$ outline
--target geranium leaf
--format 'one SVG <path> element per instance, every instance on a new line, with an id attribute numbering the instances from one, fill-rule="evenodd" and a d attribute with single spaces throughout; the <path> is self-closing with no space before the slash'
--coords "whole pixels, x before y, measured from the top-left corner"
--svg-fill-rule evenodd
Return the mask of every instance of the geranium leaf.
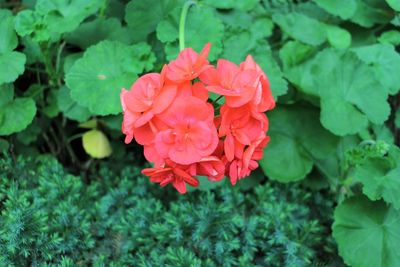
<path id="1" fill-rule="evenodd" d="M 26 128 L 22 131 L 17 133 L 16 137 L 18 141 L 25 145 L 28 145 L 36 141 L 38 137 L 42 131 L 42 129 L 37 121 L 33 120 L 33 122 Z"/>
<path id="2" fill-rule="evenodd" d="M 55 41 L 59 40 L 62 34 L 70 32 L 76 29 L 85 18 L 95 13 L 101 7 L 102 3 L 101 1 L 89 0 L 38 0 L 35 6 L 35 10 L 25 10 L 19 13 L 16 17 L 16 23 L 15 27 L 18 34 L 22 36 L 31 35 L 34 40 L 38 42 L 49 41 Z"/>
<path id="3" fill-rule="evenodd" d="M 272 179 L 278 180 L 282 182 L 289 182 L 303 179 L 311 171 L 314 159 L 324 159 L 337 145 L 338 139 L 322 127 L 318 121 L 318 111 L 313 108 L 309 108 L 298 106 L 280 106 L 280 108 L 268 113 L 270 124 L 270 128 L 268 132 L 272 139 L 264 151 L 264 158 L 259 162 L 266 175 Z"/>
<path id="4" fill-rule="evenodd" d="M 340 17 L 343 19 L 347 19 L 351 17 L 355 12 L 357 7 L 357 1 L 355 0 L 337 0 L 333 1 L 329 0 L 315 0 L 318 6 L 322 8 L 326 11 L 332 14 Z"/>
<path id="5" fill-rule="evenodd" d="M 394 146 L 393 145 L 385 157 L 377 157 L 368 159 L 360 165 L 356 167 L 355 171 L 353 174 L 355 180 L 363 184 L 363 192 L 372 200 L 377 200 L 382 198 L 387 202 L 392 204 L 396 209 L 400 209 L 400 197 L 399 199 L 400 191 L 400 149 Z"/>
<path id="6" fill-rule="evenodd" d="M 71 90 L 71 97 L 80 105 L 89 109 L 91 113 L 101 115 L 117 114 L 121 111 L 120 94 L 122 88 L 129 88 L 135 80 L 137 75 L 147 70 L 151 70 L 155 61 L 155 57 L 149 45 L 142 43 L 131 46 L 128 46 L 118 42 L 112 41 L 103 41 L 87 49 L 82 58 L 78 59 L 69 70 L 66 76 L 66 84 Z"/>
<path id="7" fill-rule="evenodd" d="M 366 127 L 369 121 L 377 124 L 381 124 L 388 118 L 390 111 L 390 107 L 386 100 L 388 95 L 387 91 L 375 78 L 373 70 L 359 59 L 352 53 L 339 53 L 331 49 L 327 49 L 320 53 L 314 60 L 315 68 L 319 71 L 315 73 L 315 91 L 318 91 L 321 99 L 321 123 L 329 130 L 338 135 L 344 135 L 357 133 Z"/>
<path id="8" fill-rule="evenodd" d="M 363 196 L 357 196 L 346 200 L 337 207 L 334 214 L 333 236 L 338 244 L 339 253 L 347 264 L 351 266 L 366 267 L 374 266 L 379 267 L 391 267 L 400 265 L 400 251 L 397 246 L 400 242 L 400 211 L 397 210 L 381 201 L 372 202 Z"/>
<path id="9" fill-rule="evenodd" d="M 179 0 L 157 0 L 139 1 L 133 0 L 126 5 L 125 20 L 130 28 L 134 34 L 134 39 L 138 41 L 142 41 L 146 40 L 147 35 L 155 31 L 157 27 L 158 23 L 166 19 L 170 12 L 177 8 L 181 8 L 184 2 L 185 1 Z"/>
<path id="10" fill-rule="evenodd" d="M 395 30 L 392 30 L 382 33 L 382 35 L 378 38 L 379 42 L 380 42 L 384 44 L 391 44 L 395 46 L 396 46 L 400 44 L 400 32 Z"/>
<path id="11" fill-rule="evenodd" d="M 227 9 L 236 8 L 240 10 L 246 11 L 250 11 L 251 10 L 257 5 L 258 1 L 256 0 L 239 1 L 231 0 L 221 0 L 217 1 L 211 0 L 205 0 L 204 2 L 207 4 L 216 8 L 223 9 Z"/>
<path id="12" fill-rule="evenodd" d="M 265 174 L 271 179 L 277 180 L 281 182 L 288 182 L 297 181 L 305 178 L 307 174 L 311 171 L 313 165 L 313 161 L 307 154 L 304 148 L 291 138 L 281 134 L 274 134 L 271 132 L 272 139 L 265 151 L 263 159 L 259 162 Z M 286 168 L 284 172 L 282 172 L 282 167 Z"/>
<path id="13" fill-rule="evenodd" d="M 59 109 L 67 118 L 81 122 L 86 121 L 91 115 L 90 111 L 85 107 L 83 107 L 76 103 L 70 96 L 70 90 L 67 86 L 62 86 L 58 92 L 57 102 Z"/>
<path id="14" fill-rule="evenodd" d="M 395 95 L 400 89 L 400 56 L 392 45 L 388 44 L 376 44 L 368 46 L 354 49 L 357 55 L 360 59 L 368 64 L 373 68 L 376 79 L 380 81 L 383 86 L 388 89 L 390 94 Z"/>
<path id="15" fill-rule="evenodd" d="M 210 61 L 216 60 L 222 49 L 222 42 L 224 30 L 224 26 L 220 19 L 216 15 L 215 11 L 210 8 L 202 6 L 194 5 L 189 10 L 187 17 L 185 32 L 185 46 L 190 47 L 199 52 L 203 48 L 206 43 L 211 42 L 212 46 L 208 57 Z M 178 25 L 173 23 L 174 20 L 178 21 L 179 12 L 175 12 L 173 17 L 169 19 L 171 25 L 175 25 L 176 29 L 174 32 L 168 27 L 160 26 L 157 30 L 165 32 L 157 32 L 157 36 L 161 37 L 160 41 L 173 40 L 177 40 L 173 42 L 167 42 L 165 49 L 167 60 L 175 59 L 179 52 L 178 41 Z M 171 34 L 175 34 L 177 36 L 172 36 Z"/>
<path id="16" fill-rule="evenodd" d="M 386 0 L 386 1 L 390 7 L 396 11 L 400 12 L 400 1 L 396 0 Z"/>
<path id="17" fill-rule="evenodd" d="M 385 2 L 380 0 L 368 0 L 370 1 L 357 0 L 357 6 L 356 10 L 354 14 L 351 18 L 351 21 L 355 22 L 361 26 L 369 28 L 370 27 L 377 23 L 386 23 L 390 21 L 392 17 L 391 12 L 388 8 Z"/>
<path id="18" fill-rule="evenodd" d="M 160 41 L 164 43 L 168 42 L 172 42 L 176 40 L 177 40 L 179 34 L 178 32 L 178 28 L 170 21 L 172 20 L 164 20 L 160 22 L 157 27 L 157 37 Z"/>
<path id="19" fill-rule="evenodd" d="M 17 79 L 17 77 L 23 73 L 24 71 L 24 67 L 26 60 L 26 56 L 23 54 L 19 52 L 6 52 L 1 54 L 0 55 L 0 84 L 12 82 Z"/>
<path id="20" fill-rule="evenodd" d="M 0 22 L 1 20 L 0 27 L 0 54 L 11 51 L 17 46 L 18 42 L 16 34 L 14 28 L 14 19 L 11 12 L 8 10 L 0 9 Z"/>
<path id="21" fill-rule="evenodd" d="M 351 44 L 351 35 L 348 31 L 336 26 L 332 26 L 328 25 L 326 26 L 327 36 L 328 41 L 331 45 L 331 46 L 339 49 L 343 49 L 348 48 Z"/>
<path id="22" fill-rule="evenodd" d="M 99 42 L 103 40 L 112 40 L 119 41 L 124 43 L 129 44 L 130 40 L 130 35 L 126 27 L 124 29 L 121 25 L 121 23 L 117 18 L 102 19 L 100 18 L 89 22 L 83 23 L 75 30 L 69 34 L 65 38 L 68 43 L 74 44 L 84 49 Z"/>
<path id="23" fill-rule="evenodd" d="M 30 98 L 17 98 L 9 102 L 0 108 L 0 135 L 9 135 L 13 133 L 18 132 L 26 128 L 32 121 L 36 113 L 36 109 L 35 102 Z"/>
<path id="24" fill-rule="evenodd" d="M 13 100 L 14 96 L 14 89 L 12 84 L 2 84 L 4 85 L 0 85 L 0 108 L 2 107 Z"/>
<path id="25" fill-rule="evenodd" d="M 326 41 L 326 34 L 325 25 L 317 20 L 306 16 L 300 13 L 290 13 L 288 14 L 274 14 L 272 17 L 274 22 L 279 25 L 284 32 L 293 38 L 303 42 L 307 44 L 314 45 L 319 45 Z"/>

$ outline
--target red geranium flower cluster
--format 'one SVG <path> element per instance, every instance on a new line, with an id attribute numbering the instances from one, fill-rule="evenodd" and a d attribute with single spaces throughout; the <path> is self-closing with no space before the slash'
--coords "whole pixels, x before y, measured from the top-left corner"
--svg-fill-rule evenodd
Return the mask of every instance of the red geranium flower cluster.
<path id="1" fill-rule="evenodd" d="M 190 48 L 184 49 L 175 60 L 164 66 L 161 73 L 152 73 L 141 76 L 132 86 L 130 91 L 122 89 L 121 100 L 124 113 L 122 130 L 126 137 L 125 142 L 129 143 L 134 139 L 143 146 L 146 159 L 154 164 L 154 168 L 143 169 L 142 173 L 150 177 L 150 181 L 165 186 L 170 183 L 181 193 L 186 193 L 186 184 L 197 187 L 199 182 L 196 176 L 207 176 L 210 181 L 218 181 L 228 176 L 233 185 L 240 179 L 249 175 L 251 171 L 258 167 L 257 161 L 262 158 L 263 150 L 270 138 L 266 135 L 268 127 L 268 120 L 264 112 L 274 108 L 275 104 L 266 75 L 250 55 L 239 66 L 224 59 L 218 60 L 216 67 L 210 65 L 207 59 L 211 44 L 207 44 L 199 54 Z M 221 107 L 209 100 L 209 92 L 225 97 L 225 102 Z"/>

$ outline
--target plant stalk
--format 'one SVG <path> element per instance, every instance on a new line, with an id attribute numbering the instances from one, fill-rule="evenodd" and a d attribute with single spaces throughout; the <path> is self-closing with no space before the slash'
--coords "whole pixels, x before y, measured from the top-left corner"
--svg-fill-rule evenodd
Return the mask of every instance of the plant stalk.
<path id="1" fill-rule="evenodd" d="M 182 8 L 179 25 L 179 43 L 180 51 L 182 51 L 185 47 L 185 27 L 186 19 L 188 11 L 191 6 L 196 4 L 196 2 L 190 0 L 186 2 L 185 3 Z"/>

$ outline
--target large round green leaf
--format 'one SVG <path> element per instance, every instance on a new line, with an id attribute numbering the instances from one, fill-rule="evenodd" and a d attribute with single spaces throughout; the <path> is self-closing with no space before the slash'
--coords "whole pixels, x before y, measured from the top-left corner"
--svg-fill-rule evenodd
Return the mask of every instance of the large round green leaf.
<path id="1" fill-rule="evenodd" d="M 24 67 L 26 60 L 26 56 L 23 54 L 19 52 L 6 52 L 2 54 L 0 54 L 0 84 L 12 82 L 17 79 L 17 77 L 23 73 L 24 71 Z"/>
<path id="2" fill-rule="evenodd" d="M 277 13 L 272 16 L 274 22 L 278 24 L 284 32 L 295 39 L 310 45 L 319 45 L 326 41 L 326 34 L 325 25 L 317 20 L 306 16 L 300 13 L 296 13 L 292 12 L 294 13 L 282 14 Z"/>
<path id="3" fill-rule="evenodd" d="M 400 89 L 400 56 L 392 45 L 388 44 L 376 44 L 373 45 L 362 47 L 355 49 L 354 50 L 359 58 L 363 61 L 370 65 L 374 72 L 376 78 L 386 89 L 387 87 L 390 94 L 396 94 Z"/>
<path id="4" fill-rule="evenodd" d="M 37 0 L 34 11 L 30 10 L 25 10 L 18 13 L 16 17 L 15 29 L 19 35 L 23 36 L 30 35 L 36 42 L 49 41 L 56 41 L 65 33 L 70 32 L 77 28 L 82 21 L 87 17 L 97 12 L 97 10 L 101 7 L 102 3 L 101 1 L 93 0 L 60 0 L 56 1 L 52 0 Z"/>
<path id="5" fill-rule="evenodd" d="M 315 0 L 318 6 L 322 8 L 326 11 L 334 15 L 340 16 L 343 19 L 347 19 L 351 17 L 355 12 L 357 7 L 357 0 L 333 0 L 335 1 L 329 0 Z"/>
<path id="6" fill-rule="evenodd" d="M 354 134 L 364 129 L 368 125 L 368 121 L 378 124 L 383 123 L 388 117 L 390 113 L 390 108 L 387 102 L 388 92 L 376 78 L 373 69 L 361 60 L 353 53 L 347 53 L 343 54 L 331 49 L 326 49 L 319 54 L 313 61 L 313 68 L 318 71 L 313 73 L 315 74 L 314 91 L 318 92 L 321 99 L 321 119 L 322 125 L 337 135 L 342 135 Z"/>
<path id="7" fill-rule="evenodd" d="M 391 30 L 383 32 L 378 39 L 379 42 L 383 44 L 391 44 L 395 46 L 396 46 L 400 44 L 400 32 L 395 30 Z"/>
<path id="8" fill-rule="evenodd" d="M 399 12 L 400 12 L 400 1 L 396 0 L 386 0 L 386 1 L 391 8 Z"/>
<path id="9" fill-rule="evenodd" d="M 356 179 L 364 184 L 363 191 L 370 198 L 374 200 L 382 198 L 389 203 L 391 203 L 398 209 L 400 209 L 400 166 L 387 172 L 385 170 L 378 167 L 377 164 L 379 164 L 377 159 L 375 162 L 369 162 L 363 167 L 358 168 L 355 175 Z"/>
<path id="10" fill-rule="evenodd" d="M 332 47 L 334 47 L 340 49 L 344 49 L 350 46 L 351 44 L 351 34 L 346 30 L 336 26 L 326 25 L 327 37 L 328 40 Z"/>
<path id="11" fill-rule="evenodd" d="M 139 74 L 146 70 L 152 69 L 155 57 L 150 48 L 147 44 L 142 43 L 132 46 L 128 46 L 118 42 L 112 41 L 103 41 L 87 49 L 83 57 L 77 60 L 67 73 L 66 78 L 66 84 L 71 90 L 71 97 L 80 105 L 88 108 L 93 114 L 104 115 L 121 113 L 120 94 L 122 88 L 129 88 L 135 80 Z"/>
<path id="12" fill-rule="evenodd" d="M 0 27 L 0 54 L 6 52 L 11 51 L 16 47 L 18 42 L 16 34 L 14 28 L 14 18 L 12 14 L 9 10 L 1 9 L 0 10 L 0 22 L 1 20 Z"/>
<path id="13" fill-rule="evenodd" d="M 148 34 L 155 31 L 157 27 L 158 23 L 167 18 L 170 12 L 177 8 L 181 8 L 184 1 L 180 0 L 153 0 L 141 1 L 133 0 L 126 5 L 125 19 L 128 25 L 132 30 L 134 34 L 134 39 L 142 41 L 146 40 Z"/>
<path id="14" fill-rule="evenodd" d="M 191 47 L 196 51 L 200 52 L 203 47 L 206 43 L 211 42 L 212 46 L 208 58 L 212 61 L 217 59 L 222 50 L 222 42 L 224 31 L 224 26 L 221 20 L 217 16 L 215 10 L 204 6 L 195 5 L 190 8 L 187 17 L 185 32 L 185 47 Z M 178 20 L 180 13 L 174 12 L 173 17 L 168 19 L 169 23 L 174 24 L 176 28 L 175 32 L 165 26 L 157 28 L 157 35 L 164 40 L 172 40 L 175 42 L 168 42 L 165 47 L 165 49 L 167 60 L 175 59 L 179 52 L 178 37 L 178 24 L 173 22 Z"/>
<path id="15" fill-rule="evenodd" d="M 14 96 L 14 89 L 12 84 L 10 83 L 11 84 L 6 84 L 0 85 L 0 108 L 13 100 Z"/>
<path id="16" fill-rule="evenodd" d="M 357 0 L 357 7 L 355 12 L 350 20 L 364 27 L 371 27 L 375 24 L 380 23 L 378 24 L 383 24 L 389 22 L 393 17 L 385 2 L 381 0 L 369 0 L 367 1 L 363 0 Z M 393 0 L 396 1 L 398 0 Z"/>
<path id="17" fill-rule="evenodd" d="M 120 41 L 127 44 L 129 43 L 130 37 L 126 28 L 122 28 L 120 20 L 113 18 L 106 19 L 100 18 L 92 21 L 83 23 L 75 30 L 71 33 L 67 35 L 65 39 L 69 43 L 77 45 L 84 49 L 99 42 L 103 40 L 111 40 Z"/>
<path id="18" fill-rule="evenodd" d="M 205 0 L 204 2 L 208 5 L 212 6 L 219 9 L 236 9 L 238 10 L 249 11 L 256 7 L 259 2 L 258 0 L 248 0 L 244 1 L 230 0 L 217 0 L 219 1 L 211 0 Z"/>
<path id="19" fill-rule="evenodd" d="M 265 151 L 264 157 L 260 162 L 262 168 L 269 178 L 283 182 L 289 182 L 303 179 L 311 170 L 313 166 L 313 162 L 303 147 L 293 139 L 282 134 L 277 133 L 275 134 L 271 134 L 273 139 L 269 144 Z"/>
<path id="20" fill-rule="evenodd" d="M 70 96 L 70 90 L 67 86 L 62 86 L 58 92 L 57 101 L 58 107 L 59 109 L 67 118 L 81 122 L 83 122 L 87 120 L 91 115 L 90 111 L 85 107 L 83 107 L 76 103 Z"/>
<path id="21" fill-rule="evenodd" d="M 377 200 L 383 198 L 387 203 L 391 203 L 395 208 L 400 209 L 400 149 L 395 146 L 391 146 L 389 150 L 384 157 L 371 157 L 361 164 L 357 165 L 353 174 L 352 175 L 356 181 L 361 182 L 363 186 L 363 192 L 372 200 Z"/>
<path id="22" fill-rule="evenodd" d="M 35 102 L 30 98 L 17 98 L 11 101 L 4 105 L 0 109 L 0 135 L 9 135 L 13 133 L 18 132 L 26 128 L 32 121 L 36 113 L 36 109 Z"/>
<path id="23" fill-rule="evenodd" d="M 324 129 L 319 122 L 317 109 L 298 106 L 280 106 L 279 108 L 267 114 L 270 120 L 270 129 L 268 133 L 271 137 L 270 142 L 264 151 L 264 156 L 260 163 L 263 170 L 268 177 L 283 182 L 289 182 L 303 179 L 311 170 L 313 166 L 313 162 L 317 159 L 321 160 L 325 158 L 334 151 L 338 141 L 337 138 Z"/>
<path id="24" fill-rule="evenodd" d="M 356 267 L 389 267 L 400 266 L 400 251 L 399 247 L 400 241 L 400 211 L 395 209 L 381 201 L 372 202 L 363 196 L 357 196 L 346 200 L 337 207 L 334 214 L 333 236 L 338 244 L 339 253 L 348 265 Z"/>

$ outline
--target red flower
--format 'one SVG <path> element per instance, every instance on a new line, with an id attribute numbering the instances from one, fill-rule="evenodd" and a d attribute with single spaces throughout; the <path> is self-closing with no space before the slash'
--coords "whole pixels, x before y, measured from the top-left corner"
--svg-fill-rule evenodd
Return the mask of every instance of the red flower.
<path id="1" fill-rule="evenodd" d="M 248 56 L 245 62 L 241 63 L 239 67 L 235 64 L 226 60 L 220 59 L 217 63 L 217 68 L 210 68 L 204 71 L 200 76 L 201 81 L 208 85 L 206 90 L 222 95 L 226 96 L 226 104 L 231 107 L 239 107 L 250 102 L 251 104 L 255 106 L 258 112 L 262 112 L 271 109 L 276 105 L 272 95 L 267 77 L 260 67 L 255 62 L 251 56 Z"/>
<path id="2" fill-rule="evenodd" d="M 218 138 L 217 131 L 213 122 L 214 114 L 214 110 L 212 106 L 192 96 L 177 98 L 168 110 L 160 116 L 168 128 L 157 133 L 155 141 L 157 151 L 162 157 L 170 159 L 179 164 L 191 164 L 197 162 L 203 158 L 212 154 L 216 148 L 218 143 Z"/>
<path id="3" fill-rule="evenodd" d="M 210 156 L 202 159 L 197 163 L 195 165 L 195 169 L 194 171 L 195 175 L 206 176 L 207 176 L 210 181 L 219 181 L 223 179 L 225 174 L 225 165 L 218 157 L 214 156 Z"/>
<path id="4" fill-rule="evenodd" d="M 253 70 L 257 72 L 260 76 L 260 82 L 257 86 L 262 88 L 257 91 L 258 95 L 254 98 L 253 105 L 257 106 L 258 112 L 264 112 L 273 109 L 275 106 L 275 101 L 272 94 L 269 81 L 267 77 L 259 65 L 256 63 L 251 55 L 248 55 L 245 61 L 240 64 L 240 68 L 243 70 Z"/>
<path id="5" fill-rule="evenodd" d="M 192 80 L 196 78 L 205 70 L 211 66 L 208 62 L 207 58 L 210 50 L 211 44 L 207 43 L 199 55 L 191 48 L 186 48 L 180 52 L 176 60 L 172 61 L 168 64 L 168 71 L 166 75 L 168 79 L 174 82 L 179 83 Z"/>
<path id="6" fill-rule="evenodd" d="M 177 86 L 173 84 L 164 84 L 165 68 L 163 68 L 162 74 L 154 73 L 147 74 L 141 77 L 134 83 L 129 91 L 123 89 L 120 96 L 124 114 L 124 118 L 122 127 L 123 133 L 127 135 L 125 142 L 130 143 L 136 133 L 140 133 L 146 132 L 145 135 L 150 133 L 150 129 L 155 126 L 147 125 L 154 116 L 163 112 L 172 102 L 176 96 L 177 92 Z M 139 143 L 144 144 L 149 143 L 146 141 L 141 142 L 137 140 Z"/>
<path id="7" fill-rule="evenodd" d="M 224 104 L 221 108 L 221 125 L 219 129 L 219 136 L 224 137 L 225 135 L 224 148 L 226 156 L 229 161 L 233 160 L 235 153 L 240 153 L 245 145 L 249 145 L 258 138 L 263 135 L 264 135 L 268 128 L 268 120 L 265 114 L 254 112 L 251 105 L 247 104 L 238 108 L 231 108 Z"/>
<path id="8" fill-rule="evenodd" d="M 142 170 L 142 174 L 146 175 L 146 176 L 150 177 L 150 181 L 154 183 L 159 183 L 163 187 L 169 184 L 171 184 L 176 188 L 178 192 L 182 194 L 186 193 L 186 183 L 196 188 L 199 184 L 199 181 L 195 178 L 188 174 L 183 168 L 176 164 L 172 164 L 173 166 L 154 168 L 147 168 Z"/>
<path id="9" fill-rule="evenodd" d="M 275 104 L 267 77 L 258 64 L 249 56 L 239 66 L 224 59 L 218 60 L 216 68 L 210 65 L 207 59 L 211 44 L 207 44 L 199 55 L 191 48 L 184 49 L 175 60 L 163 67 L 161 74 L 155 73 L 145 74 L 134 83 L 129 91 L 123 89 L 121 93 L 121 101 L 124 114 L 122 130 L 126 137 L 124 142 L 129 143 L 134 139 L 143 146 L 146 159 L 154 164 L 154 168 L 143 169 L 142 173 L 150 177 L 150 181 L 165 186 L 170 183 L 182 194 L 186 192 L 186 184 L 197 187 L 199 183 L 195 175 L 206 176 L 211 182 L 220 181 L 226 174 L 233 185 L 239 180 L 249 175 L 258 165 L 257 160 L 261 159 L 269 138 L 266 134 L 268 127 L 268 120 L 264 112 L 273 108 Z M 225 104 L 208 103 L 208 91 L 224 96 Z"/>
<path id="10" fill-rule="evenodd" d="M 219 95 L 229 96 L 240 96 L 240 89 L 236 87 L 234 83 L 237 76 L 240 72 L 240 68 L 235 64 L 227 60 L 219 59 L 217 63 L 217 68 L 213 67 L 209 68 L 203 72 L 200 76 L 200 80 L 204 83 L 208 85 L 206 89 Z"/>
<path id="11" fill-rule="evenodd" d="M 269 137 L 264 137 L 260 136 L 260 137 L 244 150 L 244 153 L 240 157 L 236 158 L 229 163 L 227 169 L 228 175 L 232 184 L 235 185 L 238 180 L 243 178 L 249 176 L 252 170 L 255 170 L 258 166 L 257 160 L 261 159 L 263 154 L 263 150 L 269 141 Z"/>

